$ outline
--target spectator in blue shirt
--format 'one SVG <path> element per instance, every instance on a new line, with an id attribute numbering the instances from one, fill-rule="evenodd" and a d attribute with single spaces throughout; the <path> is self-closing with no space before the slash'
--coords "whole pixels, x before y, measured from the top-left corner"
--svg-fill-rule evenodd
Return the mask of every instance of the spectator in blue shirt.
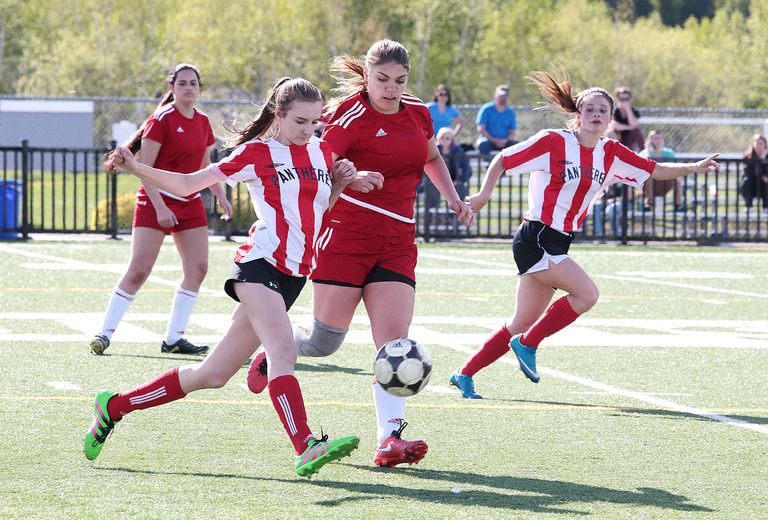
<path id="1" fill-rule="evenodd" d="M 439 84 L 436 89 L 433 101 L 427 104 L 428 109 L 432 117 L 433 123 L 433 132 L 436 137 L 441 128 L 447 127 L 452 131 L 454 138 L 456 137 L 463 127 L 464 119 L 462 115 L 458 109 L 452 106 L 452 98 L 449 88 L 444 84 Z"/>
<path id="2" fill-rule="evenodd" d="M 503 84 L 498 86 L 495 91 L 494 100 L 483 105 L 479 111 L 476 120 L 478 136 L 478 151 L 482 154 L 486 155 L 512 145 L 516 143 L 517 130 L 516 113 L 507 105 L 509 92 L 508 85 Z"/>

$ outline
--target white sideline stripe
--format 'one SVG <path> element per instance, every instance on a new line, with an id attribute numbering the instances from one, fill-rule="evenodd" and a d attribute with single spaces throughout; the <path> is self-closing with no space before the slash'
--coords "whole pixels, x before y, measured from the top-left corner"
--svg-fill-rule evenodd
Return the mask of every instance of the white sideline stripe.
<path id="1" fill-rule="evenodd" d="M 584 386 L 612 395 L 616 395 L 651 404 L 666 409 L 697 416 L 743 428 L 768 435 L 768 427 L 751 423 L 746 421 L 679 404 L 672 401 L 655 397 L 646 393 L 637 392 L 623 389 L 582 377 L 553 369 L 537 366 L 538 373 L 572 382 Z M 475 353 L 476 349 L 443 343 L 439 344 L 457 351 L 469 354 Z M 498 361 L 513 366 L 519 371 L 517 360 L 503 357 Z M 524 377 L 521 372 L 520 377 Z"/>
<path id="2" fill-rule="evenodd" d="M 679 404 L 669 400 L 660 398 L 647 394 L 623 389 L 575 375 L 570 374 L 553 369 L 538 367 L 538 371 L 547 375 L 565 380 L 612 394 L 630 398 L 679 412 L 694 415 L 740 427 L 768 435 L 768 427 L 751 423 L 746 421 Z"/>
<path id="3" fill-rule="evenodd" d="M 97 271 L 110 271 L 119 274 L 123 274 L 127 264 L 114 264 L 113 269 L 108 269 L 102 264 L 97 264 L 32 252 L 6 246 L 0 245 L 0 252 L 16 254 L 28 257 L 59 263 L 60 267 L 53 269 L 63 269 L 62 264 L 67 267 L 73 269 L 80 269 L 88 272 Z M 150 274 L 147 281 L 162 285 L 174 287 L 178 287 L 179 280 L 167 280 Z M 200 287 L 199 293 L 221 297 L 229 297 L 221 290 L 215 290 Z"/>
<path id="4" fill-rule="evenodd" d="M 709 292 L 759 298 L 768 299 L 768 293 L 759 293 L 727 289 L 709 287 L 705 286 L 672 282 L 665 281 L 619 276 L 614 275 L 594 274 L 594 278 L 601 278 L 638 283 L 653 284 Z"/>
<path id="5" fill-rule="evenodd" d="M 78 391 L 82 388 L 70 382 L 66 381 L 51 381 L 46 384 L 58 390 L 69 391 Z"/>

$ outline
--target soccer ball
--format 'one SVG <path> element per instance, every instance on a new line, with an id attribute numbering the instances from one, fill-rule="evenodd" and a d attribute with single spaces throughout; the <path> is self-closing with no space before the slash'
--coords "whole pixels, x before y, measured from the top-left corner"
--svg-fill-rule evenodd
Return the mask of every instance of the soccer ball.
<path id="1" fill-rule="evenodd" d="M 398 338 L 387 342 L 378 350 L 374 363 L 373 371 L 376 379 L 382 387 L 392 395 L 404 397 L 414 395 L 423 389 L 428 383 L 432 369 L 431 358 L 426 348 L 419 343 L 409 338 Z"/>

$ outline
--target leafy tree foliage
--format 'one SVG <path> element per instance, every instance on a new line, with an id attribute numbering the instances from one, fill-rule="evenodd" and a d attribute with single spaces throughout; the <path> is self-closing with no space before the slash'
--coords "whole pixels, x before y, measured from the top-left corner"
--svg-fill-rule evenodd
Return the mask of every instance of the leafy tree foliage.
<path id="1" fill-rule="evenodd" d="M 329 94 L 334 84 L 327 71 L 332 57 L 340 54 L 363 55 L 372 42 L 384 36 L 402 41 L 410 50 L 412 62 L 409 91 L 429 99 L 436 84 L 449 83 L 456 103 L 481 103 L 491 98 L 495 84 L 509 83 L 513 103 L 534 104 L 540 99 L 524 78 L 532 71 L 562 65 L 570 71 L 577 89 L 600 84 L 609 89 L 624 83 L 633 90 L 638 105 L 758 107 L 768 105 L 768 42 L 765 38 L 768 0 L 473 0 L 290 0 L 265 0 L 216 4 L 206 0 L 0 0 L 0 93 L 63 96 L 143 96 L 159 94 L 165 89 L 165 71 L 180 61 L 199 64 L 209 97 L 236 97 L 260 100 L 276 79 L 284 75 L 307 77 Z"/>

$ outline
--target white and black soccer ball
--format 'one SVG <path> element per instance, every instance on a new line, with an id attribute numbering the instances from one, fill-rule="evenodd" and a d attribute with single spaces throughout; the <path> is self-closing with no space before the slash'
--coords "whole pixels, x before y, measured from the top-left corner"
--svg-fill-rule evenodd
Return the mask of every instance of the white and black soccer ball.
<path id="1" fill-rule="evenodd" d="M 392 395 L 404 397 L 411 396 L 421 391 L 428 383 L 432 369 L 431 358 L 426 348 L 421 344 L 409 338 L 399 338 L 388 341 L 380 348 L 376 356 L 373 369 L 376 379 L 382 387 Z"/>

